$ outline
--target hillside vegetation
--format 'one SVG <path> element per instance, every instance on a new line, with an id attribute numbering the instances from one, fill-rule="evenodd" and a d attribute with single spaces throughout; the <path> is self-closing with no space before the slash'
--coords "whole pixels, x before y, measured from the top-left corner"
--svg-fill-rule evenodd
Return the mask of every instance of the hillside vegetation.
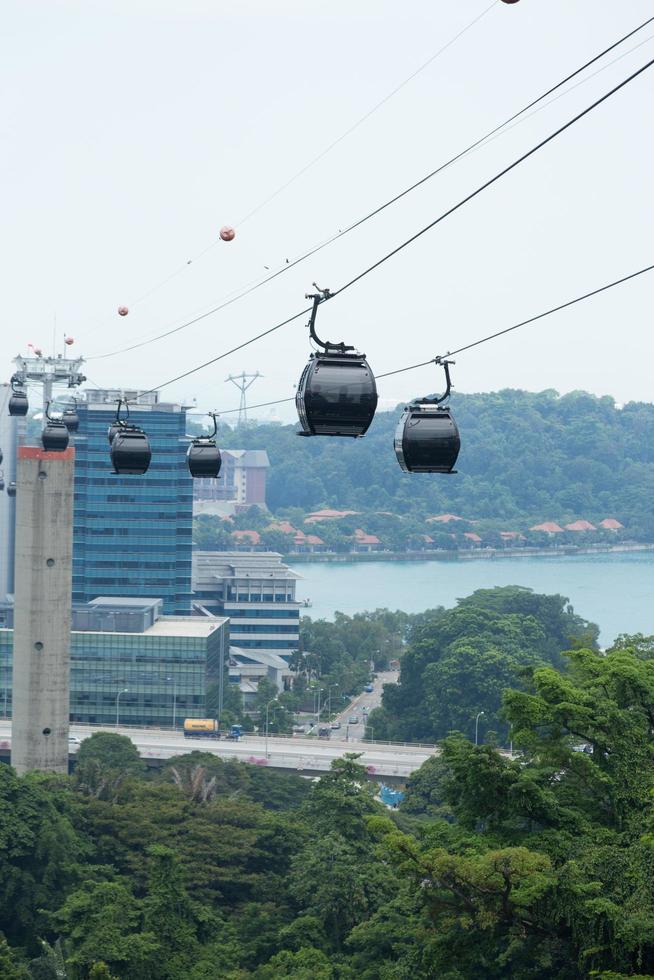
<path id="1" fill-rule="evenodd" d="M 514 759 L 454 734 L 413 777 L 399 811 L 384 810 L 355 755 L 341 758 L 316 782 L 194 752 L 171 760 L 160 770 L 148 773 L 128 738 L 109 732 L 95 734 L 81 745 L 74 776 L 16 775 L 9 765 L 0 766 L 1 845 L 0 861 L 0 975 L 3 980 L 483 980 L 621 980 L 654 977 L 654 638 L 626 637 L 604 655 L 589 647 L 535 667 L 519 689 L 505 691 L 503 713 L 520 754 Z M 564 641 L 571 617 L 552 606 L 552 651 Z M 452 620 L 451 644 L 460 625 Z"/>
<path id="2" fill-rule="evenodd" d="M 461 432 L 462 448 L 455 477 L 402 473 L 393 453 L 393 434 L 399 411 L 378 413 L 365 439 L 298 439 L 294 426 L 251 425 L 238 431 L 223 427 L 219 436 L 224 447 L 266 449 L 272 462 L 268 482 L 268 504 L 275 514 L 295 507 L 305 512 L 327 507 L 368 512 L 384 511 L 421 518 L 450 511 L 467 519 L 499 521 L 503 527 L 522 528 L 545 520 L 573 521 L 582 517 L 594 522 L 613 516 L 626 526 L 631 537 L 654 541 L 654 404 L 632 402 L 619 409 L 611 397 L 599 397 L 580 391 L 561 396 L 552 390 L 535 393 L 507 389 L 496 393 L 454 395 L 451 405 Z"/>

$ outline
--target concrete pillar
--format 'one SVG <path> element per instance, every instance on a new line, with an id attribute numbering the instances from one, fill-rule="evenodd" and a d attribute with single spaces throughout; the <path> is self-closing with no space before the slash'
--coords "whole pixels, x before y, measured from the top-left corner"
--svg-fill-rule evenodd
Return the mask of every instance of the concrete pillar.
<path id="1" fill-rule="evenodd" d="M 19 775 L 31 770 L 64 773 L 68 770 L 69 695 L 74 475 L 74 448 L 56 454 L 33 447 L 18 447 L 17 469 L 12 744 L 11 760 Z"/>

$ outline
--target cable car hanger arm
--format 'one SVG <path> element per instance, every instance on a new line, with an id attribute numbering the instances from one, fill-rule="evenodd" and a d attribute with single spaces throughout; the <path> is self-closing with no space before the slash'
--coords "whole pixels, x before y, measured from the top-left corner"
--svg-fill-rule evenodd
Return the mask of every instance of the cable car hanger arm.
<path id="1" fill-rule="evenodd" d="M 308 325 L 311 339 L 326 351 L 332 350 L 344 353 L 348 351 L 353 351 L 355 348 L 342 342 L 338 343 L 334 343 L 330 341 L 324 342 L 318 337 L 315 331 L 315 324 L 318 308 L 320 304 L 332 298 L 332 294 L 329 289 L 322 290 L 314 281 L 313 286 L 318 291 L 314 294 L 305 294 L 305 299 L 311 299 L 313 302 L 310 318 Z"/>
<path id="2" fill-rule="evenodd" d="M 449 366 L 455 362 L 451 360 L 443 359 L 440 355 L 433 359 L 433 364 L 440 365 L 444 368 L 446 381 L 446 390 L 441 396 L 436 395 L 428 396 L 418 399 L 414 399 L 411 403 L 412 405 L 425 404 L 437 405 L 446 401 L 449 397 L 453 386 L 451 380 Z"/>

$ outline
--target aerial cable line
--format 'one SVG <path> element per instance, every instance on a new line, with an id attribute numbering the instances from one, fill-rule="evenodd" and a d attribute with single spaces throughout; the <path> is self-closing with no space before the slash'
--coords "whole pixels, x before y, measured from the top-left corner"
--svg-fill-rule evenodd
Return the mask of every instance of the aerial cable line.
<path id="1" fill-rule="evenodd" d="M 423 361 L 376 375 L 376 380 L 379 380 L 428 366 L 441 363 L 444 358 L 454 356 L 486 343 L 580 303 L 648 273 L 654 271 L 654 263 L 585 293 L 508 327 L 485 336 L 461 347 Z M 250 406 L 251 409 L 262 408 L 295 401 L 295 396 L 291 396 Z M 224 415 L 238 412 L 237 408 L 218 411 L 217 415 Z"/>
<path id="2" fill-rule="evenodd" d="M 242 218 L 238 225 L 242 225 L 278 196 L 293 183 L 310 169 L 357 129 L 377 111 L 386 104 L 408 84 L 428 67 L 449 48 L 490 12 L 492 8 L 496 6 L 498 0 L 492 0 L 491 4 L 485 9 L 428 59 L 346 130 L 265 199 Z"/>
<path id="3" fill-rule="evenodd" d="M 329 295 L 330 300 L 361 280 L 414 242 L 462 207 L 516 168 L 622 89 L 654 65 L 654 58 L 646 63 L 560 127 L 460 201 L 401 244 L 392 250 L 338 289 Z"/>
<path id="4" fill-rule="evenodd" d="M 468 203 L 535 154 L 641 75 L 654 65 L 653 58 L 537 144 L 479 187 L 410 237 L 354 277 L 338 289 L 325 295 L 323 302 L 330 301 L 363 279 L 431 230 L 452 214 Z M 311 311 L 312 307 L 307 307 L 272 327 L 244 341 L 239 345 L 150 389 L 145 393 L 151 393 L 178 381 L 184 379 L 263 338 Z"/>
<path id="5" fill-rule="evenodd" d="M 425 70 L 489 13 L 492 8 L 497 5 L 498 0 L 493 0 L 487 7 L 392 90 L 373 106 L 300 169 L 289 178 L 273 192 L 255 206 L 237 222 L 236 227 L 241 226 L 275 199 L 303 175 L 311 169 L 396 95 L 415 78 Z M 200 252 L 187 261 L 174 272 L 130 303 L 132 307 L 165 285 L 180 274 L 190 265 L 212 250 L 219 242 L 213 241 Z"/>
<path id="6" fill-rule="evenodd" d="M 86 361 L 106 358 L 133 351 L 173 335 L 222 310 L 257 290 L 351 232 L 382 212 L 493 138 L 498 136 L 513 123 L 567 83 L 654 21 L 654 15 L 609 46 L 495 127 L 444 163 L 359 219 L 319 244 L 314 246 L 270 275 L 248 286 L 236 294 L 228 297 L 218 305 L 162 333 L 117 350 L 87 357 Z M 568 94 L 571 89 L 561 95 Z"/>

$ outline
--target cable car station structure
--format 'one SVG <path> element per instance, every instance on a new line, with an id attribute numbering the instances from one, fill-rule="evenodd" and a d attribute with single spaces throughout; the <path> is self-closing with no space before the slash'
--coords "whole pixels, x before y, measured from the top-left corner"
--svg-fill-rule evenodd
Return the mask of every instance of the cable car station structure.
<path id="1" fill-rule="evenodd" d="M 44 422 L 41 447 L 19 446 L 17 450 L 15 491 L 16 501 L 15 585 L 15 651 L 13 671 L 13 714 L 12 763 L 19 774 L 32 770 L 66 773 L 68 768 L 69 701 L 70 697 L 70 637 L 74 480 L 74 449 L 69 447 L 69 429 L 64 420 L 50 417 L 49 411 L 56 387 L 75 388 L 86 380 L 82 372 L 83 358 L 45 357 L 19 357 L 14 360 L 17 370 L 12 379 L 12 394 L 8 405 L 10 415 L 25 416 L 28 410 L 27 385 L 41 385 Z M 69 407 L 68 421 L 74 426 L 76 415 Z"/>

